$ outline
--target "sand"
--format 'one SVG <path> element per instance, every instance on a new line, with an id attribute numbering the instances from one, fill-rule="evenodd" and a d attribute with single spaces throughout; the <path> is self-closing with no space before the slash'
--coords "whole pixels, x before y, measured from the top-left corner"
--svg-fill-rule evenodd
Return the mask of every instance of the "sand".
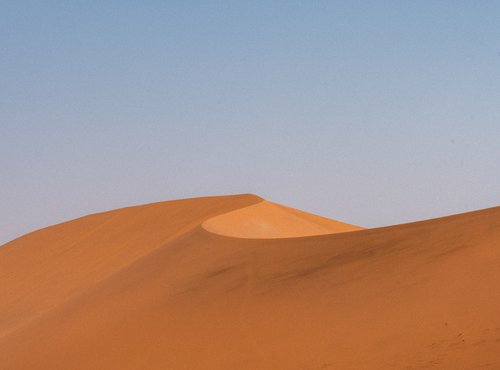
<path id="1" fill-rule="evenodd" d="M 34 232 L 0 247 L 0 369 L 347 369 L 500 369 L 500 207 L 426 221 L 375 229 L 365 229 L 312 215 L 266 201 L 253 194 L 180 200 L 127 208 L 89 216 Z"/>
<path id="2" fill-rule="evenodd" d="M 211 232 L 222 235 L 240 238 L 260 239 L 273 238 L 285 238 L 338 233 L 342 232 L 353 231 L 363 229 L 360 227 L 356 226 L 322 217 L 264 200 L 256 204 L 238 209 L 209 219 L 202 223 L 202 227 Z"/>

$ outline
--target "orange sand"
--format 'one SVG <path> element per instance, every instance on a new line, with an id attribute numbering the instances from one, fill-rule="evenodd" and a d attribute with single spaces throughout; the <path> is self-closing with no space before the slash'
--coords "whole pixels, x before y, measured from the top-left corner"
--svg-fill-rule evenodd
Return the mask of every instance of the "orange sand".
<path id="1" fill-rule="evenodd" d="M 266 201 L 263 201 L 256 204 L 235 210 L 209 219 L 202 224 L 203 228 L 211 232 L 227 236 L 255 239 L 299 237 L 315 235 L 328 234 L 359 230 L 359 227 L 336 221 L 277 204 Z"/>
<path id="2" fill-rule="evenodd" d="M 252 194 L 182 200 L 122 209 L 86 217 L 34 232 L 0 247 L 0 369 L 309 369 L 500 369 L 500 207 L 416 223 L 366 230 L 267 202 Z"/>

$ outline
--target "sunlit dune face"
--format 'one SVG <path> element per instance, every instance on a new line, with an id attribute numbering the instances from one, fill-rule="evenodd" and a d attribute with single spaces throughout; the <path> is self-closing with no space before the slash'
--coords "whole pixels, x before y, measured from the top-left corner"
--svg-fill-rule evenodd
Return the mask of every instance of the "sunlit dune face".
<path id="1" fill-rule="evenodd" d="M 360 230 L 360 227 L 318 216 L 270 202 L 266 201 L 224 214 L 215 217 L 208 220 L 203 223 L 203 227 L 208 231 L 213 233 L 231 237 L 254 239 L 266 239 L 287 238 L 340 233 Z"/>

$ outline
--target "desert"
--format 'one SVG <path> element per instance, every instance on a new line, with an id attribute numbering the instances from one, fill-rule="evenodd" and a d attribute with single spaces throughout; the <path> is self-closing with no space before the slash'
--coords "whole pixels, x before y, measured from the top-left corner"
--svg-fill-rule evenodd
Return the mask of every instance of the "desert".
<path id="1" fill-rule="evenodd" d="M 367 229 L 323 218 L 266 201 L 255 195 L 243 195 L 197 198 L 156 203 L 92 215 L 43 229 L 14 240 L 0 248 L 0 354 L 2 369 L 371 369 L 411 369 L 415 368 L 468 369 L 500 367 L 500 269 L 500 207 L 424 221 L 381 228 Z"/>
<path id="2" fill-rule="evenodd" d="M 277 1 L 117 1 L 68 1 L 0 0 L 0 370 L 500 370 L 500 1 Z"/>

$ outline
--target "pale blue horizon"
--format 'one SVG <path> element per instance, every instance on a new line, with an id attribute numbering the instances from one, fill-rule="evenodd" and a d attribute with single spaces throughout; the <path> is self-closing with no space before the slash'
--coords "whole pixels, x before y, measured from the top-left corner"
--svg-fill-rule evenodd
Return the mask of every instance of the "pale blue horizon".
<path id="1" fill-rule="evenodd" d="M 455 1 L 416 2 L 404 1 L 231 2 L 227 1 L 64 2 L 6 1 L 0 3 L 0 168 L 2 179 L 0 195 L 0 244 L 39 228 L 92 213 L 131 205 L 198 196 L 252 193 L 282 204 L 366 227 L 384 226 L 437 217 L 500 205 L 500 3 Z"/>

